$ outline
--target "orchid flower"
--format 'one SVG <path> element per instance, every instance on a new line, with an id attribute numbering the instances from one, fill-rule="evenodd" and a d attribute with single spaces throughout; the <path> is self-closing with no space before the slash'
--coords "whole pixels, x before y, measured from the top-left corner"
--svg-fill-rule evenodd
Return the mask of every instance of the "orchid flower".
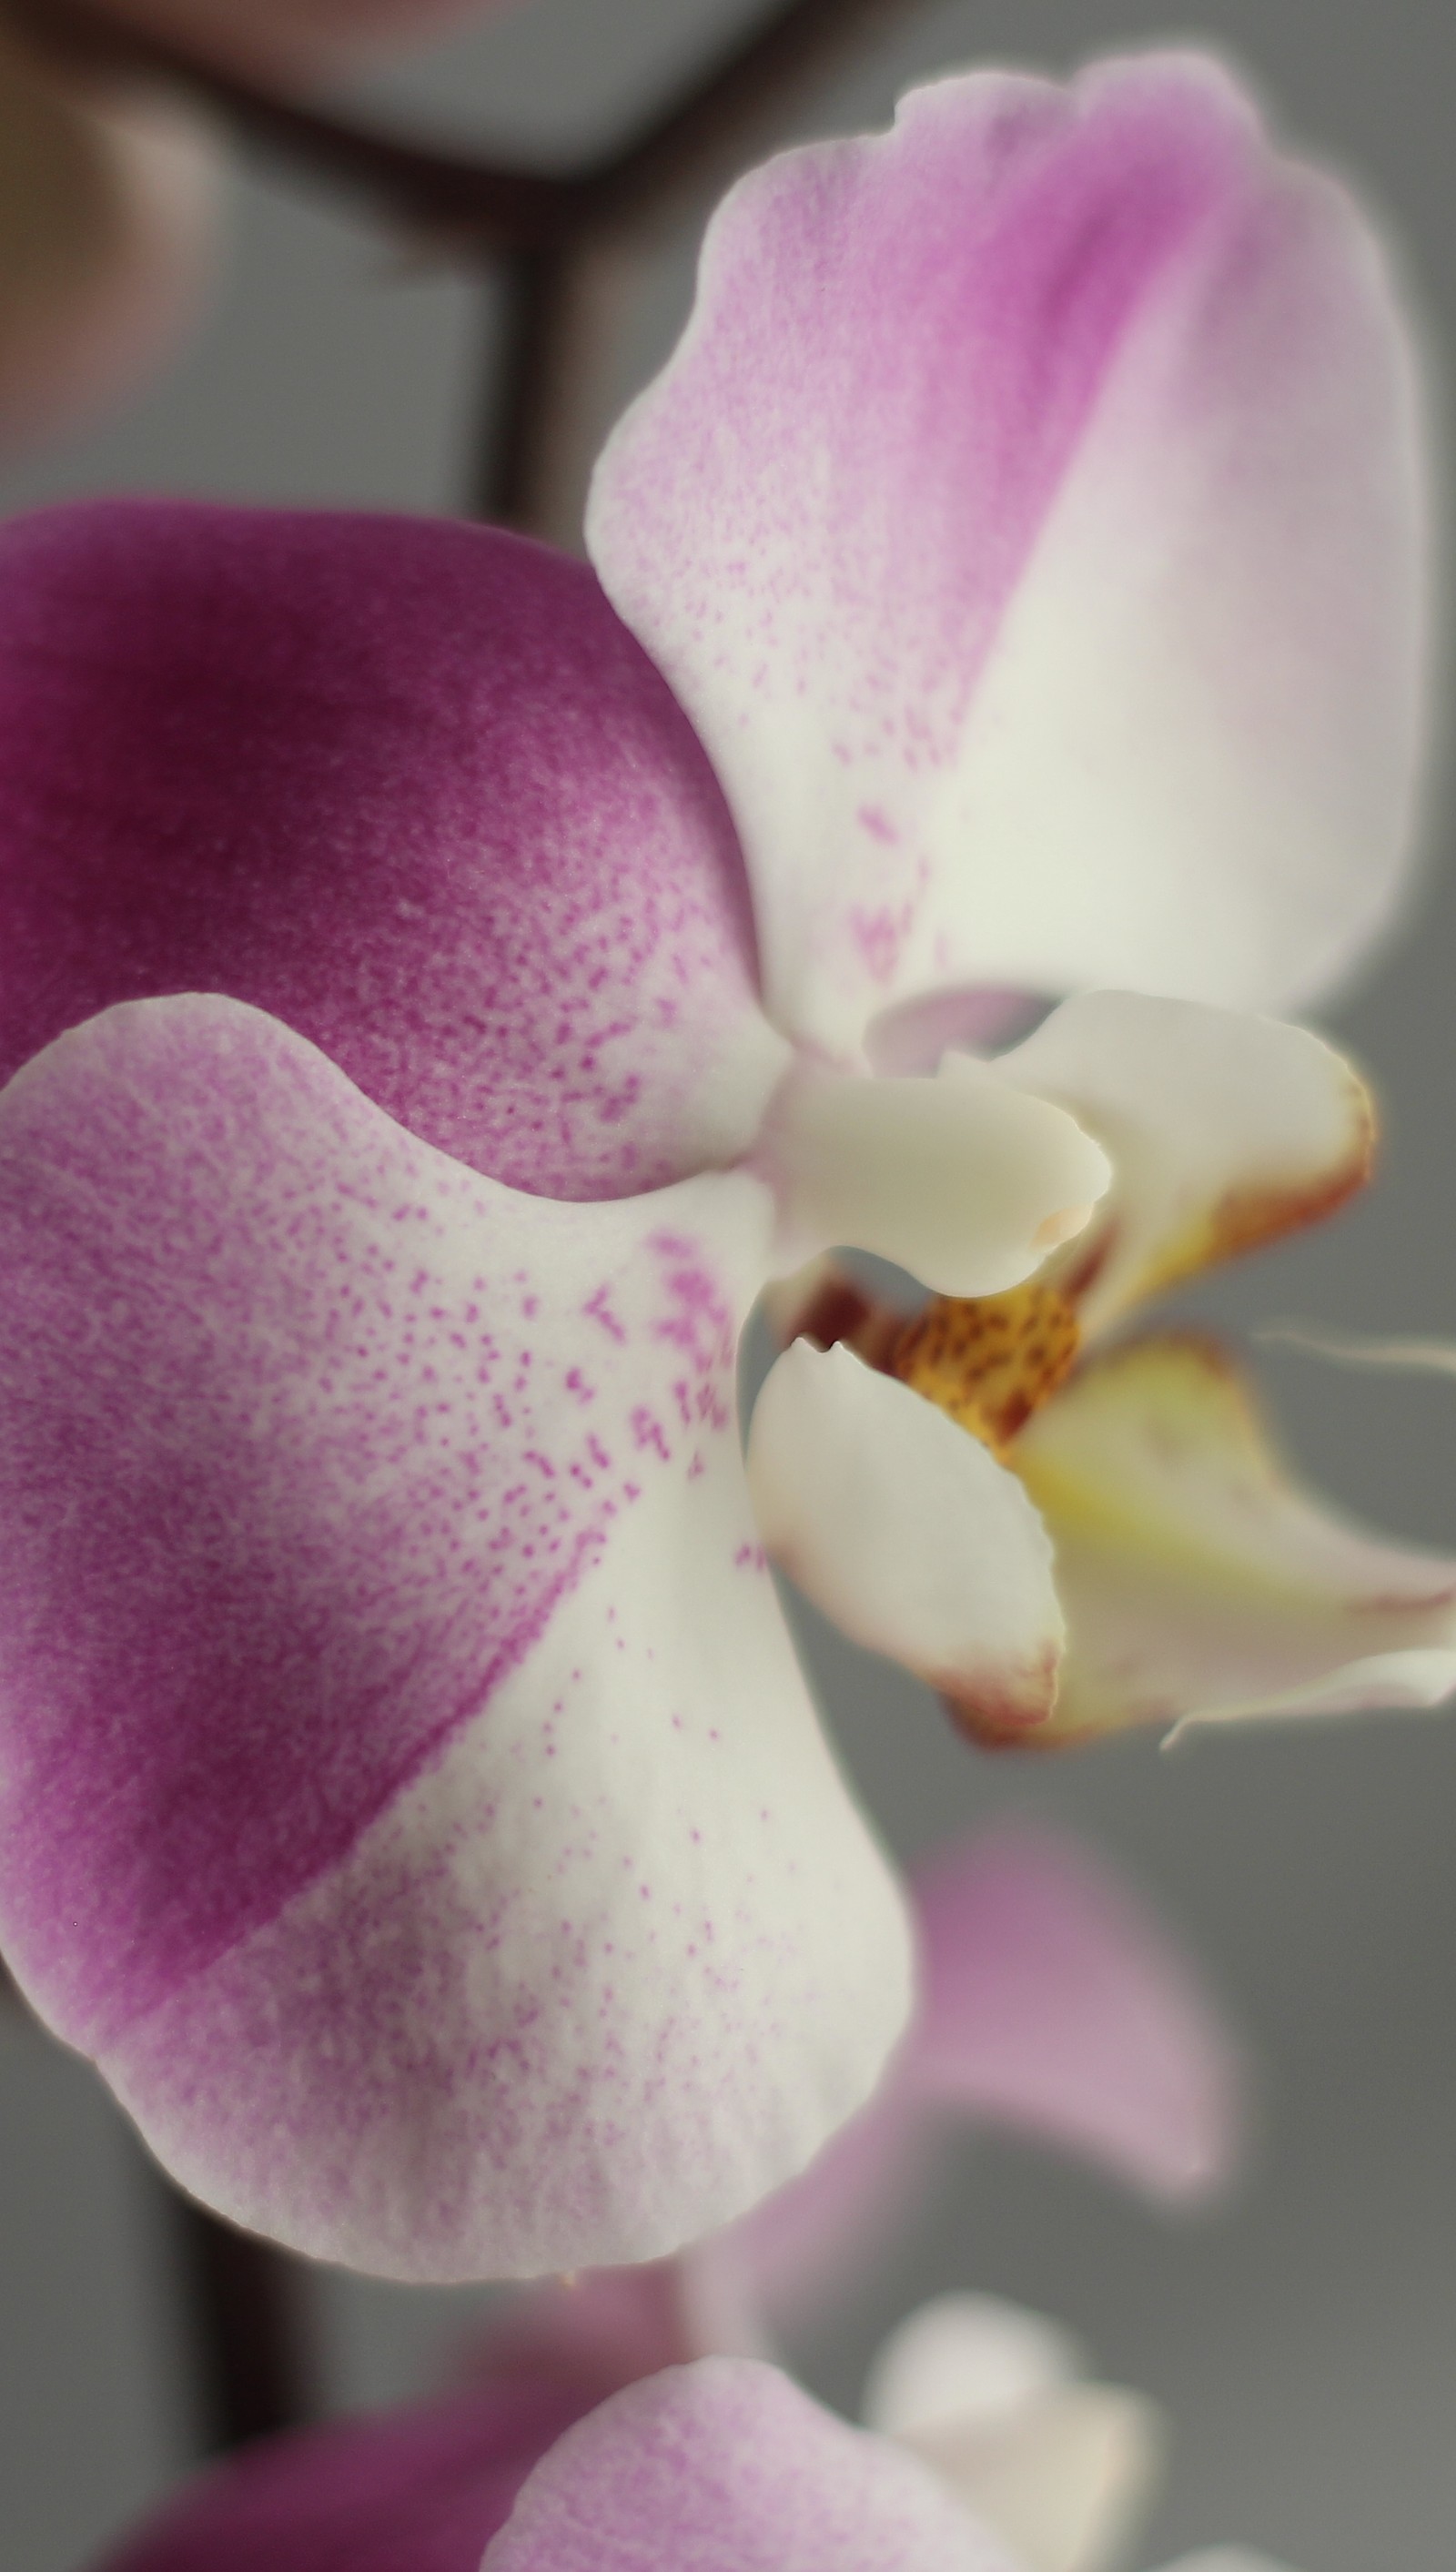
<path id="1" fill-rule="evenodd" d="M 986 1835 L 940 1854 L 917 1885 L 926 1997 L 891 2086 L 809 2173 L 719 2241 L 672 2262 L 533 2289 L 487 2327 L 471 2389 L 391 2417 L 355 2421 L 253 2450 L 184 2493 L 110 2563 L 114 2572 L 250 2572 L 264 2554 L 279 2572 L 476 2572 L 526 2483 L 564 2433 L 628 2386 L 652 2378 L 663 2389 L 711 2384 L 700 2361 L 743 2354 L 722 2337 L 729 2301 L 750 2339 L 831 2274 L 842 2287 L 869 2231 L 883 2230 L 886 2197 L 919 2177 L 906 2152 L 907 2124 L 954 2103 L 1076 2144 L 1156 2192 L 1183 2197 L 1225 2173 L 1233 2140 L 1229 2042 L 1166 1936 L 1085 1852 L 1025 1828 Z M 1055 2324 L 990 2298 L 953 2294 L 925 2307 L 891 2335 L 872 2368 L 864 2405 L 870 2426 L 928 2465 L 983 2528 L 989 2563 L 1030 2572 L 1104 2572 L 1148 2494 L 1162 2439 L 1150 2406 L 1124 2391 L 1088 2381 L 1081 2351 Z M 751 2403 L 813 2427 L 798 2464 L 813 2499 L 823 2416 L 765 2367 L 736 2371 Z M 673 2556 L 649 2516 L 614 2534 L 626 2561 L 693 2563 L 703 2528 L 679 2525 Z M 616 2561 L 600 2527 L 601 2563 Z"/>
<path id="2" fill-rule="evenodd" d="M 1147 2489 L 1158 2440 L 1153 2414 L 1137 2397 L 1083 2380 L 1076 2346 L 1054 2324 L 989 2299 L 960 2297 L 924 2308 L 888 2342 L 870 2380 L 871 2429 L 850 2427 L 762 2361 L 710 2357 L 641 2378 L 573 2416 L 559 2390 L 527 2382 L 255 2446 L 203 2478 L 113 2554 L 98 2572 L 253 2572 L 261 2559 L 283 2572 L 1106 2572 Z M 1188 2557 L 1167 2572 L 1275 2572 L 1252 2555 L 1231 2551 Z"/>
<path id="3" fill-rule="evenodd" d="M 1072 999 L 993 1067 L 1071 1108 L 1110 1151 L 1116 1175 L 1090 1232 L 1014 1293 L 979 1301 L 939 1297 L 910 1317 L 873 1300 L 828 1261 L 777 1302 L 789 1338 L 754 1414 L 748 1466 L 765 1544 L 811 1597 L 864 1644 L 897 1653 L 940 1687 L 956 1720 L 985 1741 L 1057 1742 L 1128 1726 L 1434 1704 L 1456 1688 L 1456 1562 L 1371 1535 L 1302 1492 L 1283 1466 L 1244 1371 L 1216 1339 L 1186 1328 L 1120 1335 L 1144 1298 L 1328 1211 L 1366 1178 L 1374 1131 L 1368 1094 L 1339 1058 L 1304 1033 L 1270 1021 L 1241 1023 L 1234 1041 L 1219 1014 L 1136 995 L 1093 993 Z M 954 1560 L 974 1522 L 992 1542 L 1025 1494 L 1018 1587 L 1008 1590 L 1004 1657 L 970 1670 L 927 1641 L 944 1635 Z M 942 1504 L 940 1526 L 884 1476 L 885 1422 L 902 1414 L 902 1387 L 926 1398 L 917 1420 L 919 1489 Z M 857 1528 L 857 1552 L 836 1541 L 846 1520 Z"/>
<path id="4" fill-rule="evenodd" d="M 399 2275 L 518 2274 L 652 2258 L 728 2222 L 802 2166 L 871 2092 L 911 2007 L 911 1939 L 898 1888 L 827 1752 L 768 1577 L 766 1541 L 802 1572 L 832 1562 L 847 1620 L 983 1709 L 1045 1709 L 1058 1617 L 1047 1537 L 1022 1481 L 918 1392 L 841 1354 L 782 1361 L 820 1389 L 796 1451 L 771 1378 L 749 1486 L 735 1420 L 737 1344 L 754 1299 L 836 1245 L 883 1254 L 937 1295 L 976 1300 L 1015 1291 L 1104 1196 L 1112 1146 L 1119 1222 L 1165 1263 L 1171 1214 L 1308 1203 L 1348 1168 L 1350 1079 L 1315 1039 L 1238 1012 L 1306 999 L 1357 959 L 1402 889 L 1417 749 L 1423 530 L 1410 356 L 1377 249 L 1338 189 L 1274 157 L 1224 74 L 1176 56 L 1111 66 L 1068 90 L 1008 75 L 952 79 L 908 99 L 891 134 L 791 153 L 733 190 L 708 235 L 697 308 L 678 352 L 608 443 L 589 511 L 595 573 L 507 535 L 419 521 L 104 506 L 20 521 L 0 537 L 0 888 L 7 928 L 0 1104 L 0 1944 L 39 2011 L 89 2054 L 182 2184 L 233 2217 L 310 2250 Z M 989 993 L 1113 981 L 1128 997 L 1072 1001 L 1011 1057 L 941 1056 L 988 1026 Z M 1133 1053 L 1165 1116 L 1113 1114 Z"/>
<path id="5" fill-rule="evenodd" d="M 202 299 L 216 234 L 214 139 L 204 122 L 151 80 L 130 79 L 53 57 L 8 25 L 0 29 L 0 449 L 20 448 L 78 421 L 141 378 L 178 338 Z M 452 12 L 445 0 L 128 0 L 118 19 L 135 32 L 148 30 L 201 49 L 210 59 L 289 78 L 317 73 L 373 39 L 427 34 Z"/>
<path id="6" fill-rule="evenodd" d="M 967 2127 L 999 2127 L 1078 2154 L 1170 2207 L 1195 2205 L 1226 2185 L 1241 2156 L 1244 2086 L 1231 2037 L 1163 1925 L 1090 1852 L 1046 1829 L 1004 1825 L 941 1849 L 910 1881 L 919 1955 L 919 2002 L 910 2028 L 874 2098 L 804 2173 L 726 2231 L 663 2262 L 536 2284 L 489 2317 L 469 2362 L 478 2382 L 553 2381 L 595 2400 L 637 2377 L 708 2354 L 771 2356 L 780 2333 L 851 2289 L 925 2193 L 950 2135 Z"/>

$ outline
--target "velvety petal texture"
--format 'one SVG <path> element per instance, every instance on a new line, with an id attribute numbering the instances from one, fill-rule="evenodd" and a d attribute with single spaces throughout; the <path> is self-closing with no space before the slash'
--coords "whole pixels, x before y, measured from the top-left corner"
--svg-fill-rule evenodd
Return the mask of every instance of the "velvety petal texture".
<path id="1" fill-rule="evenodd" d="M 1396 900 L 1411 820 L 1419 693 L 1424 532 L 1410 348 L 1377 246 L 1337 187 L 1272 155 L 1244 98 L 1214 64 L 1174 54 L 1098 67 L 1068 89 L 1003 73 L 948 80 L 906 99 L 891 134 L 790 152 L 738 184 L 709 229 L 694 317 L 676 354 L 607 443 L 593 490 L 588 541 L 610 596 L 678 691 L 724 781 L 755 883 L 768 1005 L 783 1027 L 852 1053 L 873 1013 L 944 988 L 1128 986 L 1257 1007 L 1304 997 L 1344 970 Z"/>
<path id="2" fill-rule="evenodd" d="M 773 2369 L 743 2360 L 707 2359 L 630 2387 L 566 2434 L 527 2482 L 506 2526 L 487 2549 L 481 2572 L 1019 2572 L 997 2539 L 976 2525 L 929 2469 L 901 2449 L 833 2418 Z"/>
<path id="3" fill-rule="evenodd" d="M 52 2025 L 95 2056 L 172 2171 L 211 2204 L 304 2249 L 403 2276 L 508 2273 L 653 2256 L 733 2216 L 801 2165 L 869 2092 L 909 2009 L 909 1939 L 898 1896 L 834 1771 L 800 1679 L 751 1521 L 735 1422 L 736 1339 L 772 1213 L 751 1177 L 711 1175 L 647 1199 L 586 1208 L 501 1190 L 404 1133 L 308 1042 L 241 1003 L 197 997 L 118 1007 L 57 1042 L 0 1094 L 0 1383 L 7 1423 L 0 1487 L 8 1608 L 0 1648 L 3 1952 Z"/>
<path id="4" fill-rule="evenodd" d="M 96 86 L 58 77 L 40 55 L 0 30 L 0 447 L 19 446 L 71 424 L 147 370 L 188 317 L 198 296 L 212 243 L 215 216 L 211 150 L 199 126 L 169 101 L 126 87 Z"/>
<path id="5" fill-rule="evenodd" d="M 1117 1347 L 1084 1367 L 1022 1432 L 1017 1462 L 1053 1538 L 1068 1635 L 1052 1736 L 1115 1729 L 1127 1723 L 1432 1704 L 1456 1689 L 1456 1562 L 1372 1536 L 1301 1493 L 1282 1467 L 1246 1383 L 1220 1347 L 1192 1334 L 1170 1334 Z"/>
<path id="6" fill-rule="evenodd" d="M 738 1155 L 753 1136 L 787 1053 L 758 1012 L 753 929 L 740 856 L 714 775 L 666 687 L 581 566 L 501 532 L 427 520 L 129 503 L 85 506 L 19 519 L 0 531 L 0 1071 L 5 1076 L 66 1027 L 118 1000 L 189 990 L 223 991 L 271 1012 L 322 1047 L 366 1094 L 423 1140 L 512 1186 L 573 1199 L 631 1194 Z"/>

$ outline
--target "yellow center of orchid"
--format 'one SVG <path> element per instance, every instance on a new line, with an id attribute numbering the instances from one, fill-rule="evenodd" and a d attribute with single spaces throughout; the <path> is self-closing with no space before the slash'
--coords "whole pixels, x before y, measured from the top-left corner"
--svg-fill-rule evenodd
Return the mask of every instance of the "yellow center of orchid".
<path id="1" fill-rule="evenodd" d="M 1004 1294 L 976 1299 L 938 1298 L 896 1333 L 877 1360 L 884 1370 L 936 1405 L 1003 1458 L 1019 1430 L 1065 1380 L 1077 1360 L 1081 1335 L 1074 1306 L 1056 1286 L 1035 1278 Z"/>

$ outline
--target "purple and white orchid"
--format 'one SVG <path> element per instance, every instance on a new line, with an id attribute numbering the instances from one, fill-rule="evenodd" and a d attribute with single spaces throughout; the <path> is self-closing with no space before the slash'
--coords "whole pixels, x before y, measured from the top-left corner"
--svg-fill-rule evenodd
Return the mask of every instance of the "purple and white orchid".
<path id="1" fill-rule="evenodd" d="M 815 2497 L 824 2418 L 766 2366 L 699 2372 L 700 2361 L 765 2357 L 772 2323 L 843 2288 L 924 2177 L 915 2129 L 948 2112 L 995 2118 L 1090 2153 L 1138 2186 L 1182 2200 L 1227 2176 L 1236 2135 L 1229 2037 L 1159 1924 L 1086 1851 L 1024 1828 L 971 1840 L 940 1853 L 916 1888 L 926 1993 L 891 2086 L 815 2167 L 721 2239 L 667 2263 L 532 2287 L 486 2319 L 467 2392 L 256 2449 L 187 2489 L 121 2550 L 108 2572 L 234 2572 L 268 2558 L 278 2572 L 474 2572 L 530 2474 L 567 2430 L 630 2385 L 656 2378 L 670 2418 L 693 2416 L 672 2551 L 642 2492 L 636 2518 L 611 2532 L 630 2562 L 691 2562 L 702 2539 L 693 2475 L 733 2472 L 713 2388 L 735 2384 L 752 2410 L 789 2425 L 784 2482 L 803 2472 Z M 864 2404 L 870 2426 L 926 2462 L 1024 2572 L 1102 2572 L 1146 2495 L 1160 2442 L 1155 2416 L 1138 2397 L 1087 2381 L 1080 2351 L 1054 2324 L 982 2296 L 951 2295 L 921 2309 L 883 2347 Z M 608 2450 L 630 2477 L 635 2426 L 615 2421 Z M 862 2440 L 850 2448 L 863 2465 L 880 2451 Z"/>
<path id="2" fill-rule="evenodd" d="M 1019 76 L 952 79 L 907 101 L 892 134 L 792 153 L 745 181 L 712 228 L 696 312 L 677 355 L 611 439 L 598 470 L 588 532 L 596 572 L 499 533 L 418 521 L 100 506 L 14 524 L 0 536 L 0 1943 L 43 2015 L 95 2059 L 183 2183 L 230 2215 L 315 2252 L 419 2277 L 641 2259 L 722 2225 L 802 2166 L 875 2085 L 911 2005 L 911 1942 L 899 1892 L 820 1736 L 767 1573 L 766 1547 L 997 1731 L 1045 1726 L 1062 1646 L 1050 1544 L 1027 1486 L 916 1385 L 852 1358 L 791 1349 L 765 1392 L 749 1490 L 735 1419 L 739 1335 L 764 1287 L 839 1244 L 894 1259 L 938 1296 L 1003 1298 L 1060 1243 L 1106 1292 L 1331 1200 L 1364 1165 L 1365 1111 L 1357 1086 L 1314 1038 L 1238 1012 L 1306 1001 L 1352 964 L 1403 886 L 1417 764 L 1424 529 L 1412 365 L 1379 253 L 1345 197 L 1273 155 L 1226 77 L 1193 58 L 1120 65 L 1064 90 Z M 1378 1556 L 1379 1672 L 1338 1685 L 1361 1623 L 1344 1591 L 1298 1601 L 1324 1690 L 1382 1685 L 1393 1655 L 1446 1682 L 1454 1570 Z M 965 1050 L 1011 990 L 1074 996 L 1024 1046 L 994 1062 Z M 1023 1336 L 1020 1397 L 1041 1387 L 1038 1332 Z"/>

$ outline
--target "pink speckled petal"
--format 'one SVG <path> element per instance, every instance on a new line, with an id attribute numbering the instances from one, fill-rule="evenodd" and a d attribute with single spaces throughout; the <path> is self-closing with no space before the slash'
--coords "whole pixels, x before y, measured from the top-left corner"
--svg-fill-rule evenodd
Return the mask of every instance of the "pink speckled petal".
<path id="1" fill-rule="evenodd" d="M 985 2121 L 1088 2155 L 1127 2182 L 1168 2200 L 1193 2200 L 1228 2180 L 1242 2146 L 1241 2087 L 1231 2035 L 1160 1920 L 1094 1855 L 1065 1837 L 1023 1826 L 974 1833 L 940 1851 L 919 1871 L 913 1890 L 922 1959 L 922 2005 L 870 2104 L 830 2142 L 809 2170 L 690 2256 L 690 2294 L 678 2303 L 676 2323 L 734 2330 L 736 2345 L 846 2291 L 914 2209 L 954 2125 Z"/>
<path id="2" fill-rule="evenodd" d="M 527 2480 L 506 2526 L 487 2548 L 481 2572 L 1015 2572 L 1011 2556 L 955 2502 L 931 2470 L 896 2446 L 835 2419 L 774 2369 L 751 2361 L 711 2357 L 627 2388 L 567 2433 Z"/>
<path id="3" fill-rule="evenodd" d="M 920 2096 L 1042 2136 L 1103 2162 L 1120 2176 L 1169 2200 L 1195 2197 L 1226 2179 L 1237 2157 L 1241 2128 L 1241 2082 L 1227 2031 L 1162 1924 L 1087 1851 L 1052 1834 L 1014 1827 L 948 1851 L 924 1870 L 916 1888 L 925 1963 L 925 1996 L 907 2059 L 907 2076 Z"/>
<path id="4" fill-rule="evenodd" d="M 510 1193 L 406 1136 L 305 1040 L 240 1003 L 196 997 L 121 1006 L 59 1041 L 0 1094 L 0 1504 L 8 1612 L 0 1636 L 0 1947 L 44 2016 L 100 2064 L 164 2161 L 198 2196 L 308 2250 L 402 2276 L 520 2273 L 654 2256 L 729 2219 L 794 2172 L 868 2093 L 909 2010 L 909 1940 L 898 1892 L 839 1781 L 808 1701 L 752 1526 L 734 1415 L 737 1335 L 773 1214 L 751 1177 L 712 1174 L 644 1200 L 584 1208 Z"/>
<path id="5" fill-rule="evenodd" d="M 852 1051 L 872 1014 L 943 987 L 1123 985 L 1254 1006 L 1306 995 L 1345 967 L 1389 912 L 1402 878 L 1415 752 L 1424 542 L 1409 347 L 1377 251 L 1348 199 L 1319 176 L 1271 158 L 1247 104 L 1221 70 L 1192 56 L 1150 57 L 1099 68 L 1069 89 L 1002 73 L 950 80 L 908 98 L 891 135 L 789 153 L 739 184 L 708 235 L 695 314 L 675 358 L 614 433 L 598 470 L 588 534 L 608 592 L 680 693 L 723 777 L 755 879 L 768 1005 L 784 1027 Z"/>
<path id="6" fill-rule="evenodd" d="M 362 1089 L 414 1134 L 510 1185 L 564 1198 L 631 1194 L 735 1157 L 754 1132 L 784 1055 L 757 1008 L 753 932 L 740 857 L 712 771 L 666 688 L 581 566 L 501 533 L 416 519 L 125 504 L 43 513 L 0 530 L 0 1071 L 5 1076 L 66 1027 L 119 1000 L 183 990 L 221 991 L 267 1009 L 326 1050 Z"/>
<path id="7" fill-rule="evenodd" d="M 265 2563 L 271 2572 L 477 2572 L 483 2547 L 505 2521 L 524 2477 L 584 2407 L 556 2385 L 526 2383 L 480 2390 L 396 2414 L 351 2419 L 303 2434 L 256 2444 L 199 2478 L 95 2568 L 97 2572 L 258 2572 Z"/>
<path id="8" fill-rule="evenodd" d="M 122 392 L 161 355 L 194 309 L 208 264 L 214 227 L 213 155 L 199 126 L 172 102 L 146 93 L 56 79 L 40 57 L 0 29 L 0 444 L 9 450 L 58 431 Z"/>

